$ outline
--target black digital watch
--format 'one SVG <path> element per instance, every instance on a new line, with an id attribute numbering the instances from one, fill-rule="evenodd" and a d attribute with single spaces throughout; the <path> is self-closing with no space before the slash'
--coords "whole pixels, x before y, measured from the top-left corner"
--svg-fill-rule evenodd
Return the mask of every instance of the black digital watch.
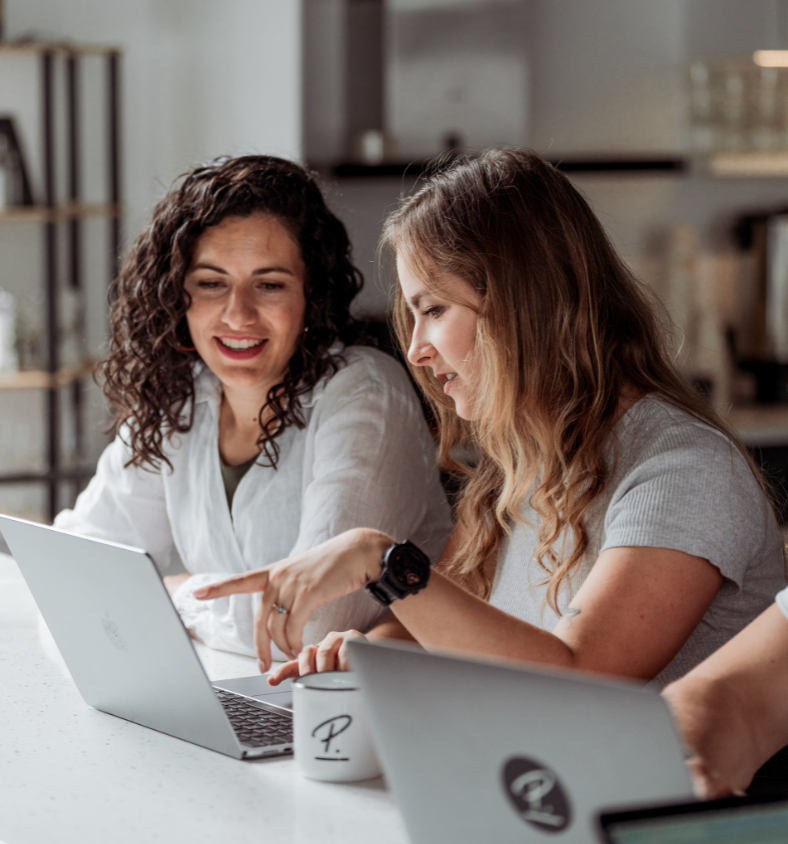
<path id="1" fill-rule="evenodd" d="M 388 548 L 381 561 L 381 572 L 378 580 L 365 585 L 366 590 L 377 602 L 388 607 L 393 601 L 416 593 L 427 585 L 430 574 L 430 561 L 426 554 L 410 541 L 407 540 L 401 543 L 396 543 Z"/>

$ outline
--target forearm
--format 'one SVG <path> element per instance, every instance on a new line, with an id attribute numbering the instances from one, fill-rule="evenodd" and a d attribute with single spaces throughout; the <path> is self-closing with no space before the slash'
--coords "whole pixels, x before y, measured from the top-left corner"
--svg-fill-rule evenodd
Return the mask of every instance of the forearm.
<path id="1" fill-rule="evenodd" d="M 388 615 L 380 622 L 367 632 L 366 637 L 371 640 L 381 640 L 390 639 L 413 642 L 416 641 L 414 637 L 398 619 L 392 615 Z"/>
<path id="2" fill-rule="evenodd" d="M 463 589 L 445 576 L 433 570 L 427 587 L 418 593 L 393 603 L 392 609 L 396 617 L 421 645 L 429 649 L 454 650 L 565 667 L 585 667 L 578 664 L 578 655 L 556 635 L 509 615 Z"/>

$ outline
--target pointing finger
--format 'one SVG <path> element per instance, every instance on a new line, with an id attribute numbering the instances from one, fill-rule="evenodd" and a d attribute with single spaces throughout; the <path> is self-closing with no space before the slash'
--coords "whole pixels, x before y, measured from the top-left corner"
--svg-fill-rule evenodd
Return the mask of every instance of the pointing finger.
<path id="1" fill-rule="evenodd" d="M 194 591 L 194 596 L 201 600 L 207 600 L 239 593 L 251 593 L 264 592 L 268 584 L 269 576 L 267 569 L 262 569 L 256 571 L 234 576 L 220 582 L 203 587 Z"/>

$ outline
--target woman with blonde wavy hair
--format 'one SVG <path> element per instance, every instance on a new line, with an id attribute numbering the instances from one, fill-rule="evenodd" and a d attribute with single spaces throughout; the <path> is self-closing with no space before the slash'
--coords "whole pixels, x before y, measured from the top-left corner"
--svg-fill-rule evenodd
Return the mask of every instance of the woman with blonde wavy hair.
<path id="1" fill-rule="evenodd" d="M 274 672 L 273 682 L 308 671 L 347 667 L 343 643 L 357 632 L 332 633 L 320 644 L 301 649 L 302 625 L 317 606 L 364 586 L 394 613 L 367 636 L 411 639 L 428 648 L 447 648 L 653 681 L 660 687 L 689 671 L 767 607 L 784 584 L 781 535 L 757 469 L 730 428 L 681 378 L 666 349 L 662 331 L 643 288 L 615 252 L 594 214 L 566 177 L 530 151 L 493 149 L 476 158 L 461 158 L 435 173 L 386 223 L 383 242 L 396 256 L 398 281 L 395 324 L 414 376 L 436 412 L 442 464 L 462 479 L 455 530 L 434 570 L 414 546 L 375 530 L 354 529 L 300 555 L 204 589 L 197 596 L 206 599 L 239 592 L 264 592 L 255 622 L 258 653 L 266 659 L 272 640 L 294 659 Z M 472 466 L 456 457 L 462 444 L 479 456 Z"/>

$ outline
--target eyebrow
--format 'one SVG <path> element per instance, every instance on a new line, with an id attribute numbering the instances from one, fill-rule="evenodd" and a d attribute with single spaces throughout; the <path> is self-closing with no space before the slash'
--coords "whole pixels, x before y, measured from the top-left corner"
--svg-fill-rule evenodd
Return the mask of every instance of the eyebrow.
<path id="1" fill-rule="evenodd" d="M 272 267 L 264 267 L 256 269 L 252 272 L 252 276 L 261 276 L 275 273 L 286 274 L 295 277 L 295 273 L 291 270 L 285 267 L 274 266 Z M 227 271 L 219 267 L 205 263 L 200 263 L 191 267 L 192 271 L 201 269 L 215 272 L 224 275 L 230 275 Z"/>
<path id="2" fill-rule="evenodd" d="M 429 295 L 429 291 L 425 290 L 422 290 L 410 298 L 410 302 L 411 306 L 414 310 L 418 309 L 420 301 L 426 296 Z"/>

